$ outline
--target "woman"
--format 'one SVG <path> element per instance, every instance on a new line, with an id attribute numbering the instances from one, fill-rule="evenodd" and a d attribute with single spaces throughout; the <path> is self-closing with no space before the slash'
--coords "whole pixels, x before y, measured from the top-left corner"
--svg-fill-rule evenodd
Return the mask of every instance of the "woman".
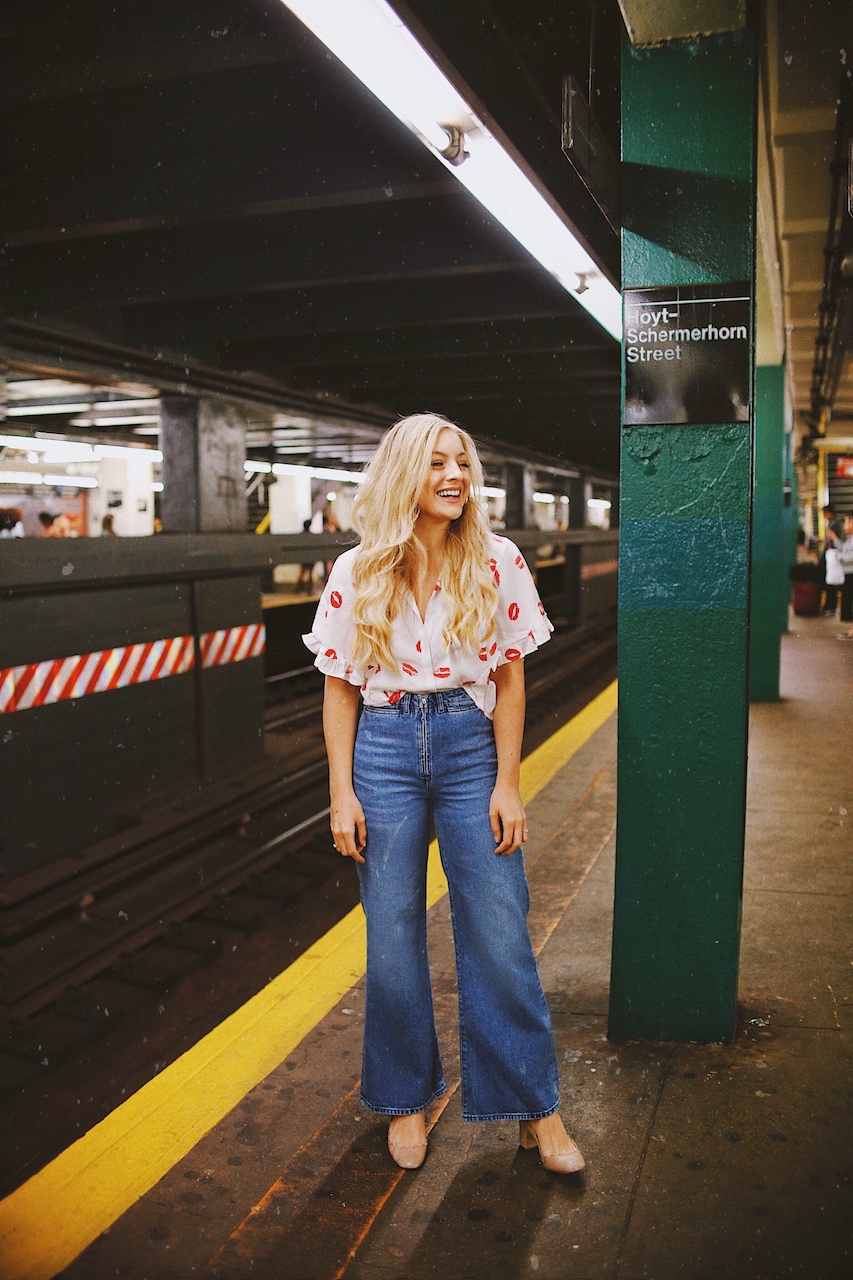
<path id="1" fill-rule="evenodd" d="M 844 579 L 840 589 L 840 621 L 849 623 L 853 622 L 853 516 L 845 515 L 843 526 L 843 537 L 838 546 L 840 563 L 844 571 Z M 848 639 L 853 639 L 853 627 L 849 627 L 843 638 Z"/>
<path id="2" fill-rule="evenodd" d="M 559 1117 L 559 1086 L 553 1035 L 525 920 L 529 901 L 520 845 L 529 832 L 518 788 L 525 704 L 522 656 L 547 640 L 552 630 L 526 565 L 514 544 L 492 534 L 477 496 L 484 482 L 474 443 L 464 431 L 437 415 L 422 414 L 403 419 L 387 433 L 367 470 L 352 513 L 362 544 L 336 559 L 306 642 L 326 676 L 323 722 L 330 771 L 331 825 L 336 850 L 357 862 L 367 926 L 367 965 L 362 1100 L 367 1107 L 390 1117 L 389 1152 L 401 1168 L 418 1168 L 426 1155 L 425 1108 L 445 1091 L 434 1023 L 426 942 L 426 863 L 431 812 L 450 889 L 459 994 L 463 1118 L 519 1120 L 521 1145 L 538 1148 L 546 1169 L 575 1173 L 585 1164 Z M 365 706 L 358 719 L 359 690 Z"/>

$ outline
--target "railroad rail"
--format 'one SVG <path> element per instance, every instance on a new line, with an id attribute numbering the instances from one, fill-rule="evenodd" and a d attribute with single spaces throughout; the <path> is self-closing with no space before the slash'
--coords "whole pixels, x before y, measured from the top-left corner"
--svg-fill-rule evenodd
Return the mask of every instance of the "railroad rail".
<path id="1" fill-rule="evenodd" d="M 6 1017 L 25 1017 L 51 1001 L 64 986 L 86 980 L 195 913 L 310 840 L 314 828 L 326 818 L 326 766 L 319 720 L 323 692 L 320 687 L 284 707 L 271 707 L 264 724 L 268 735 L 287 736 L 285 751 L 270 754 L 262 765 L 152 816 L 138 828 L 95 845 L 77 862 L 73 879 L 63 878 L 64 868 L 55 868 L 57 883 L 46 887 L 42 874 L 31 891 L 19 880 L 0 896 L 4 910 L 0 924 L 0 988 Z M 615 624 L 609 620 L 553 639 L 546 661 L 529 658 L 528 697 L 533 712 L 537 700 L 615 650 Z"/>
<path id="2" fill-rule="evenodd" d="M 328 830 L 327 781 L 319 714 L 322 679 L 313 669 L 269 682 L 269 689 L 291 688 L 288 702 L 269 700 L 265 734 L 270 757 L 261 768 L 149 816 L 146 826 L 89 851 L 88 874 L 76 878 L 76 898 L 60 882 L 6 909 L 1 970 L 5 987 L 0 1019 L 0 1195 L 6 1195 L 46 1159 L 74 1140 L 80 1124 L 91 1124 L 124 1098 L 125 1089 L 139 1087 L 182 1051 L 186 1038 L 204 1035 L 344 916 L 358 901 L 358 879 L 332 848 Z M 534 738 L 590 687 L 612 679 L 615 653 L 615 615 L 583 629 L 556 634 L 549 647 L 527 659 L 529 724 Z M 180 1010 L 180 1033 L 164 1036 L 164 1009 Z M 72 1115 L 62 1103 L 68 1096 L 82 1099 Z M 48 1072 L 55 1083 L 46 1095 L 43 1079 Z M 242 957 L 239 968 L 229 962 L 235 949 Z"/>

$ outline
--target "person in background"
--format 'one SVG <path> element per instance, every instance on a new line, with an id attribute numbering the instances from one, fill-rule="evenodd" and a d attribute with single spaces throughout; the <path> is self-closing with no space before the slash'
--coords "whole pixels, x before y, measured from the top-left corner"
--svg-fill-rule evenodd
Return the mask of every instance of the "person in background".
<path id="1" fill-rule="evenodd" d="M 843 584 L 840 588 L 840 620 L 849 624 L 853 622 L 853 516 L 848 515 L 844 517 L 843 532 L 843 538 L 838 547 L 839 554 L 845 576 Z M 853 639 L 853 626 L 848 626 L 848 630 L 840 637 L 846 639 Z"/>
<path id="2" fill-rule="evenodd" d="M 19 508 L 0 508 L 0 537 L 7 538 L 13 537 L 18 538 L 24 537 L 23 514 Z"/>
<path id="3" fill-rule="evenodd" d="M 314 561 L 300 564 L 299 572 L 295 586 L 295 594 L 302 594 L 311 595 L 313 587 L 313 567 Z M 311 526 L 312 520 L 310 518 L 303 521 L 303 531 L 307 533 L 311 532 Z"/>
<path id="4" fill-rule="evenodd" d="M 323 516 L 323 533 L 330 534 L 340 532 L 340 524 L 334 512 L 331 507 L 327 507 L 324 511 Z M 325 579 L 327 582 L 334 563 L 332 559 L 325 562 Z"/>
<path id="5" fill-rule="evenodd" d="M 101 523 L 101 536 L 117 537 L 117 534 L 114 525 L 114 514 L 108 513 L 103 516 Z"/>
<path id="6" fill-rule="evenodd" d="M 836 612 L 838 603 L 838 586 L 827 580 L 826 563 L 826 556 L 828 551 L 837 550 L 844 538 L 843 519 L 837 519 L 833 510 L 828 504 L 822 511 L 825 532 L 819 563 L 823 579 L 823 611 L 826 615 L 834 616 Z"/>

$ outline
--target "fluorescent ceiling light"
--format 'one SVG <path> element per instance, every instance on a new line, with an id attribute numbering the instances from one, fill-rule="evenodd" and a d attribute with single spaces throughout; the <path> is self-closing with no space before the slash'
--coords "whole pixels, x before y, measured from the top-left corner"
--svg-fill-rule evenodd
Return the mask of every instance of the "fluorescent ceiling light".
<path id="1" fill-rule="evenodd" d="M 91 488 L 98 487 L 98 482 L 96 478 L 90 476 L 74 475 L 66 475 L 44 474 L 44 483 L 47 485 L 56 486 L 86 488 Z"/>
<path id="2" fill-rule="evenodd" d="M 136 415 L 114 416 L 100 415 L 96 417 L 87 415 L 72 419 L 69 425 L 78 426 L 95 426 L 104 427 L 131 426 L 156 423 L 160 422 L 159 415 Z"/>
<path id="3" fill-rule="evenodd" d="M 90 411 L 92 407 L 90 402 L 76 402 L 72 403 L 50 403 L 38 405 L 22 406 L 9 406 L 6 411 L 8 416 L 20 416 L 24 417 L 32 415 L 38 416 L 44 415 L 74 413 Z"/>
<path id="4" fill-rule="evenodd" d="M 146 398 L 144 399 L 127 399 L 96 402 L 91 405 L 92 411 L 100 413 L 135 411 L 154 410 L 159 410 L 159 398 Z"/>
<path id="5" fill-rule="evenodd" d="M 27 451 L 35 454 L 42 455 L 41 460 L 42 464 L 65 464 L 77 462 L 92 462 L 96 460 L 92 446 L 83 442 L 60 440 L 51 441 L 37 440 L 31 440 L 27 447 Z"/>
<path id="6" fill-rule="evenodd" d="M 19 471 L 0 471 L 0 483 L 26 486 L 43 485 L 82 488 L 91 488 L 98 487 L 98 482 L 94 477 L 86 476 L 47 474 Z"/>
<path id="7" fill-rule="evenodd" d="M 605 276 L 575 235 L 520 165 L 488 129 L 385 0 L 281 0 L 326 45 L 397 118 L 401 120 L 494 217 L 574 296 L 615 339 L 622 340 L 621 294 Z M 447 158 L 451 127 L 463 135 L 466 158 Z"/>
<path id="8" fill-rule="evenodd" d="M 158 463 L 163 462 L 163 453 L 159 450 L 142 447 L 111 445 L 99 445 L 94 446 L 94 453 L 96 460 L 107 458 L 143 459 Z"/>
<path id="9" fill-rule="evenodd" d="M 534 492 L 532 496 L 533 497 L 533 501 L 542 504 L 552 504 L 556 501 L 554 495 L 550 493 L 538 492 Z"/>
<path id="10" fill-rule="evenodd" d="M 44 477 L 39 473 L 28 472 L 8 471 L 0 471 L 0 483 L 6 484 L 23 485 L 39 485 L 44 483 Z"/>
<path id="11" fill-rule="evenodd" d="M 150 487 L 152 492 L 162 492 L 164 489 L 164 484 L 161 482 L 152 482 Z"/>
<path id="12" fill-rule="evenodd" d="M 272 466 L 269 462 L 255 461 L 251 460 L 244 462 L 244 469 L 248 474 L 264 473 L 268 473 L 272 471 Z"/>
<path id="13" fill-rule="evenodd" d="M 44 442 L 31 437 L 20 436 L 0 435 L 0 448 L 9 448 L 17 450 L 29 452 L 34 451 L 41 451 L 44 447 Z"/>
<path id="14" fill-rule="evenodd" d="M 596 498 L 591 498 L 587 500 L 587 506 L 592 508 L 604 510 L 611 509 L 612 503 L 607 500 Z"/>
<path id="15" fill-rule="evenodd" d="M 477 491 L 480 496 L 499 498 L 503 498 L 506 496 L 506 492 L 504 488 L 484 486 Z"/>
<path id="16" fill-rule="evenodd" d="M 95 462 L 105 458 L 145 458 L 153 462 L 162 462 L 163 456 L 161 451 L 142 447 L 111 445 L 92 445 L 81 441 L 0 435 L 0 448 L 9 448 L 29 453 L 44 454 L 43 462 L 50 463 Z"/>
<path id="17" fill-rule="evenodd" d="M 334 480 L 356 484 L 362 483 L 364 475 L 358 472 L 352 472 L 340 469 L 304 466 L 293 464 L 275 463 L 272 467 L 273 473 L 280 475 L 303 475 L 307 473 L 311 478 Z"/>

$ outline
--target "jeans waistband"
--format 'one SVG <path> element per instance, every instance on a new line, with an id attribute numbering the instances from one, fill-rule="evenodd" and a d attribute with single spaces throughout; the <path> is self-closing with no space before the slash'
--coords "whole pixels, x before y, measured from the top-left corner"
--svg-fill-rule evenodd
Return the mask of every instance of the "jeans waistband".
<path id="1" fill-rule="evenodd" d="M 455 687 L 447 690 L 420 693 L 404 692 L 397 701 L 387 707 L 373 708 L 365 708 L 365 710 L 378 710 L 383 714 L 394 713 L 407 716 L 421 712 L 425 714 L 455 712 L 478 708 L 463 688 Z"/>

